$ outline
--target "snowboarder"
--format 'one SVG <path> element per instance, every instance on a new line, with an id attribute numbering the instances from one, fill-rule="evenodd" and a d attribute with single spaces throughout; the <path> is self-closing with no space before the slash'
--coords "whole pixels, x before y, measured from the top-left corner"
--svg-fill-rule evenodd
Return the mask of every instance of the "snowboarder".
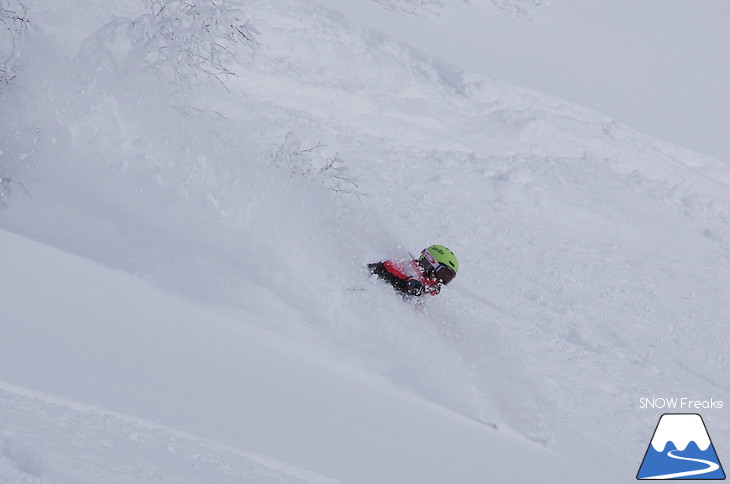
<path id="1" fill-rule="evenodd" d="M 442 285 L 446 285 L 454 279 L 459 267 L 456 257 L 448 248 L 440 245 L 432 245 L 422 251 L 418 259 L 397 261 L 389 260 L 368 264 L 369 271 L 389 283 L 405 297 L 418 297 L 426 294 L 435 295 L 439 293 Z"/>

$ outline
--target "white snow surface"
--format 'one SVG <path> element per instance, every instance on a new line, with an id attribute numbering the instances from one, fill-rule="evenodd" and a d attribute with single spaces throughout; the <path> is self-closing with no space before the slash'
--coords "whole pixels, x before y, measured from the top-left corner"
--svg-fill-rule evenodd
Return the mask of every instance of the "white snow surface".
<path id="1" fill-rule="evenodd" d="M 368 19 L 390 35 L 416 45 L 465 69 L 591 107 L 643 132 L 730 162 L 730 151 L 725 134 L 730 123 L 730 64 L 724 61 L 730 39 L 730 3 L 722 0 L 705 0 L 698 2 L 675 0 L 615 0 L 608 2 L 577 0 L 386 0 L 350 2 L 323 0 L 335 8 L 344 3 L 359 16 Z"/>
<path id="2" fill-rule="evenodd" d="M 392 23 L 449 18 L 465 8 L 480 8 L 501 29 L 536 29 L 535 15 L 555 7 L 521 0 L 482 2 L 383 0 L 364 2 L 234 0 L 204 16 L 172 15 L 181 2 L 25 0 L 31 21 L 15 41 L 15 78 L 0 91 L 0 481 L 45 483 L 274 482 L 351 483 L 632 482 L 660 410 L 640 409 L 639 398 L 673 396 L 730 401 L 727 314 L 730 303 L 730 170 L 725 163 L 644 134 L 597 111 L 461 69 L 459 42 L 440 47 L 392 32 Z M 461 268 L 454 282 L 420 308 L 403 301 L 363 271 L 365 263 L 415 252 L 432 243 L 445 244 L 457 254 Z M 730 423 L 720 408 L 702 410 L 719 454 L 730 447 Z M 195 47 L 212 38 L 218 64 Z"/>

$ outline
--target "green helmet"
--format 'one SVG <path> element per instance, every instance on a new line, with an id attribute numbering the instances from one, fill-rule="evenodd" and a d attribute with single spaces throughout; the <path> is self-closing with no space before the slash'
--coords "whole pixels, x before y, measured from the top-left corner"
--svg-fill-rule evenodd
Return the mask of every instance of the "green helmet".
<path id="1" fill-rule="evenodd" d="M 459 268 L 459 264 L 455 255 L 447 248 L 441 245 L 432 245 L 422 251 L 421 255 L 418 260 L 422 267 L 427 271 L 433 271 L 438 279 L 444 284 L 448 284 L 455 276 Z"/>

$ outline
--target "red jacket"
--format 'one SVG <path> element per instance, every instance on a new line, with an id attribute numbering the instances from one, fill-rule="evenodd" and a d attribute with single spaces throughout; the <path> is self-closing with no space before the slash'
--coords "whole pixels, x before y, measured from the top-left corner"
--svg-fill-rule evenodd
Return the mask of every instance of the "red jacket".
<path id="1" fill-rule="evenodd" d="M 438 294 L 442 285 L 434 278 L 429 277 L 424 274 L 423 269 L 417 260 L 403 260 L 399 261 L 389 260 L 372 264 L 368 264 L 370 271 L 391 284 L 396 289 L 406 295 L 413 296 L 420 296 L 425 294 L 434 295 Z"/>

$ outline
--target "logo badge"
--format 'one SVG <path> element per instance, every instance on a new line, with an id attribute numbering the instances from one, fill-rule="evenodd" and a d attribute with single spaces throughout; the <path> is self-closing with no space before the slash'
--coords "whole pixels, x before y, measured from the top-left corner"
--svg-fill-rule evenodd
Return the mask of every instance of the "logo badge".
<path id="1" fill-rule="evenodd" d="M 707 480 L 722 480 L 726 477 L 702 418 L 699 414 L 668 414 L 661 415 L 636 477 L 640 480 L 657 480 L 680 479 Z"/>

